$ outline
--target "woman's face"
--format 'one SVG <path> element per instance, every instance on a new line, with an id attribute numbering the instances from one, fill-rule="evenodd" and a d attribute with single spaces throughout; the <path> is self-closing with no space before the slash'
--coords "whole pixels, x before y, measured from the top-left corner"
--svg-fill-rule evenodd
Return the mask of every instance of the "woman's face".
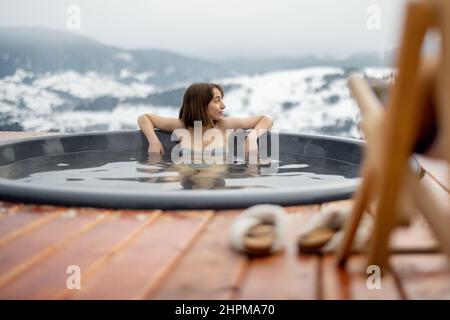
<path id="1" fill-rule="evenodd" d="M 222 95 L 218 89 L 214 87 L 213 92 L 213 97 L 211 101 L 209 102 L 208 107 L 208 112 L 210 116 L 213 120 L 217 121 L 221 120 L 224 116 L 224 112 L 225 106 L 222 99 Z"/>

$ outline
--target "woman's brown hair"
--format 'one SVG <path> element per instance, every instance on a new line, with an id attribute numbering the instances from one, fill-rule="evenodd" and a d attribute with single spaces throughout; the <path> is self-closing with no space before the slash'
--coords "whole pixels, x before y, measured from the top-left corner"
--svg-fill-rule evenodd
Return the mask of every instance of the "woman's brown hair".
<path id="1" fill-rule="evenodd" d="M 182 120 L 186 128 L 194 127 L 194 121 L 202 121 L 202 125 L 208 127 L 214 127 L 215 121 L 208 115 L 208 104 L 213 98 L 213 89 L 215 88 L 219 90 L 223 97 L 224 93 L 223 89 L 220 85 L 212 83 L 195 83 L 189 86 L 184 95 L 182 105 L 179 114 L 179 119 Z"/>

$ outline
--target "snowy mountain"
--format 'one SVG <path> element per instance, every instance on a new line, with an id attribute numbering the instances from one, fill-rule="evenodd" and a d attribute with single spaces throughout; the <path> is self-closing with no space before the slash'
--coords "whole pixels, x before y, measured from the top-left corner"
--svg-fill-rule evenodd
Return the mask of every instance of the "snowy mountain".
<path id="1" fill-rule="evenodd" d="M 0 28 L 0 77 L 12 75 L 19 69 L 29 71 L 34 74 L 53 73 L 70 70 L 82 73 L 93 71 L 106 74 L 124 75 L 128 72 L 137 73 L 146 78 L 147 82 L 158 84 L 169 84 L 179 81 L 189 81 L 193 78 L 197 81 L 207 79 L 214 76 L 225 76 L 230 74 L 222 66 L 208 61 L 184 56 L 168 51 L 152 49 L 128 50 L 105 45 L 86 37 L 70 33 L 42 28 Z M 126 76 L 121 80 L 126 81 Z"/>

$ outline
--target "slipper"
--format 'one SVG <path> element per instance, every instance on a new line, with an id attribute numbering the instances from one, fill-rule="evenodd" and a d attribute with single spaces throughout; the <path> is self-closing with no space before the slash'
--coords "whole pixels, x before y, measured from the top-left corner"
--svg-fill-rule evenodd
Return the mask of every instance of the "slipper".
<path id="1" fill-rule="evenodd" d="M 231 226 L 229 237 L 230 243 L 233 249 L 252 255 L 267 255 L 273 253 L 282 249 L 285 243 L 286 225 L 287 214 L 281 206 L 273 205 L 255 205 L 243 211 L 240 215 L 236 217 Z"/>
<path id="2" fill-rule="evenodd" d="M 341 206 L 330 206 L 325 208 L 312 218 L 298 237 L 298 247 L 300 252 L 309 253 L 328 253 L 333 252 L 339 247 L 344 235 L 344 227 L 351 214 L 352 206 L 345 207 Z M 373 217 L 369 214 L 365 214 L 362 218 L 355 236 L 352 249 L 355 252 L 362 251 L 365 247 L 370 236 L 373 224 Z"/>

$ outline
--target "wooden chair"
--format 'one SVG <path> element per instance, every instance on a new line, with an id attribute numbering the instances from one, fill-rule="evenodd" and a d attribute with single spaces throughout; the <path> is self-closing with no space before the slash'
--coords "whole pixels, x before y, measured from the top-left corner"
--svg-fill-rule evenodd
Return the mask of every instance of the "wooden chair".
<path id="1" fill-rule="evenodd" d="M 435 143 L 443 151 L 442 158 L 450 163 L 450 0 L 430 0 L 428 1 L 410 1 L 407 5 L 401 47 L 397 57 L 398 75 L 390 93 L 385 109 L 368 82 L 358 75 L 351 75 L 349 79 L 349 87 L 360 108 L 363 117 L 362 128 L 367 141 L 362 172 L 362 184 L 356 193 L 351 215 L 346 224 L 344 237 L 337 253 L 339 264 L 344 265 L 351 249 L 354 236 L 363 213 L 374 207 L 374 226 L 368 249 L 368 265 L 377 265 L 381 267 L 388 267 L 389 239 L 398 218 L 397 213 L 402 211 L 401 205 L 402 201 L 410 202 L 421 212 L 433 231 L 439 243 L 439 249 L 450 257 L 450 214 L 433 200 L 429 190 L 420 182 L 418 176 L 412 173 L 408 163 L 424 121 L 429 121 L 430 108 L 434 108 L 438 131 Z M 436 30 L 441 36 L 440 52 L 435 56 L 425 55 L 422 50 L 425 35 L 428 30 Z"/>

